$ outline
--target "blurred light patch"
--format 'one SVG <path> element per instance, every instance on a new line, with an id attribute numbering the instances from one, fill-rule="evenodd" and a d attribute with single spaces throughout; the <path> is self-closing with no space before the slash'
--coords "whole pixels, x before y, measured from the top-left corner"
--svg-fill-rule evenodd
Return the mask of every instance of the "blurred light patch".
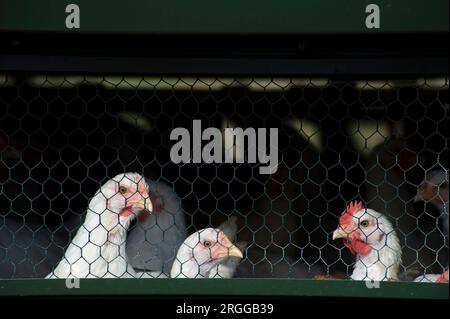
<path id="1" fill-rule="evenodd" d="M 135 112 L 119 112 L 117 115 L 118 118 L 124 122 L 145 132 L 147 132 L 151 131 L 152 127 L 152 126 L 149 120 L 143 115 L 139 113 Z"/>
<path id="2" fill-rule="evenodd" d="M 419 87 L 425 89 L 433 89 L 431 90 L 440 89 L 448 89 L 449 87 L 448 77 L 443 77 L 439 78 L 421 78 L 417 79 L 416 84 Z"/>
<path id="3" fill-rule="evenodd" d="M 273 78 L 258 78 L 254 79 L 250 79 L 247 85 L 250 90 L 255 91 L 281 91 L 288 90 L 292 85 L 292 83 L 290 79 L 285 79 L 287 78 L 282 79 L 278 78 L 279 79 Z"/>
<path id="4" fill-rule="evenodd" d="M 244 80 L 239 80 L 242 86 L 247 86 L 250 90 L 255 91 L 266 91 L 270 92 L 279 91 L 286 91 L 291 88 L 300 87 L 319 88 L 326 87 L 330 85 L 329 79 L 323 78 L 254 78 L 250 79 Z"/>
<path id="5" fill-rule="evenodd" d="M 352 142 L 358 152 L 364 156 L 369 156 L 375 147 L 380 144 L 384 142 L 390 135 L 390 130 L 388 124 L 380 121 L 373 121 L 363 120 L 361 121 L 355 121 L 349 124 L 347 128 L 348 135 Z"/>
<path id="6" fill-rule="evenodd" d="M 141 77 L 105 77 L 105 81 L 101 84 L 108 89 L 122 89 L 127 90 L 127 89 L 150 90 L 186 90 L 209 91 L 216 91 L 221 89 L 226 86 L 220 79 L 210 78 L 181 78 Z"/>
<path id="7" fill-rule="evenodd" d="M 13 77 L 9 75 L 4 74 L 0 74 L 0 86 L 4 87 L 9 86 L 11 86 L 15 84 L 16 83 L 16 79 Z"/>
<path id="8" fill-rule="evenodd" d="M 330 80 L 326 78 L 293 78 L 292 81 L 293 86 L 298 87 L 320 88 L 326 87 L 331 85 L 332 84 Z"/>
<path id="9" fill-rule="evenodd" d="M 130 89 L 153 90 L 183 90 L 206 91 L 218 91 L 226 88 L 243 87 L 248 88 L 249 90 L 262 92 L 285 91 L 293 87 L 327 87 L 330 83 L 329 79 L 317 78 L 299 78 L 295 79 L 285 78 L 189 78 L 185 77 L 181 78 L 161 77 L 114 77 L 104 77 L 105 81 L 100 84 L 109 89 Z"/>
<path id="10" fill-rule="evenodd" d="M 355 88 L 359 90 L 390 90 L 395 88 L 396 84 L 392 81 L 380 80 L 381 81 L 375 80 L 370 80 L 366 81 L 356 81 L 355 84 Z"/>
<path id="11" fill-rule="evenodd" d="M 29 78 L 28 81 L 31 86 L 38 87 L 58 88 L 61 87 L 68 88 L 83 85 L 101 85 L 107 89 L 126 90 L 183 90 L 206 91 L 218 91 L 226 88 L 243 87 L 253 91 L 264 92 L 278 92 L 286 91 L 294 87 L 301 87 L 320 88 L 329 86 L 331 83 L 329 79 L 323 78 L 193 78 L 185 77 L 181 78 L 175 77 L 140 77 L 118 76 L 82 76 L 72 75 L 68 76 L 50 75 L 37 75 Z M 0 80 L 5 77 L 4 75 Z"/>
<path id="12" fill-rule="evenodd" d="M 286 121 L 286 125 L 291 128 L 298 132 L 305 140 L 307 140 L 316 151 L 321 152 L 323 148 L 322 134 L 319 125 L 311 121 L 303 119 L 291 118 Z"/>
<path id="13" fill-rule="evenodd" d="M 31 86 L 49 88 L 70 88 L 84 84 L 93 84 L 86 81 L 86 77 L 80 76 L 64 76 L 50 75 L 52 76 L 46 75 L 38 75 L 29 77 L 28 82 Z"/>

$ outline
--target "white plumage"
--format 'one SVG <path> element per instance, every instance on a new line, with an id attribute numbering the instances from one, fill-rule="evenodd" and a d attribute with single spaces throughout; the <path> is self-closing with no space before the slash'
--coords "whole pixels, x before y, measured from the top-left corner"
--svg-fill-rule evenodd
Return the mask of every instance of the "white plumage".
<path id="1" fill-rule="evenodd" d="M 397 235 L 388 219 L 373 210 L 370 209 L 366 211 L 361 211 L 358 213 L 356 218 L 364 218 L 365 215 L 368 216 L 372 215 L 378 222 L 378 229 L 372 233 L 365 232 L 369 242 L 371 241 L 372 251 L 366 255 L 358 255 L 351 278 L 354 280 L 372 280 L 376 281 L 391 280 L 398 280 L 398 273 L 401 262 L 401 247 Z M 382 240 L 378 240 L 378 238 L 383 236 L 381 234 L 385 235 Z"/>
<path id="2" fill-rule="evenodd" d="M 351 203 L 341 216 L 339 225 L 333 234 L 333 239 L 344 238 L 344 243 L 356 256 L 356 262 L 350 279 L 357 280 L 383 281 L 388 280 L 399 280 L 399 269 L 401 262 L 401 256 L 402 250 L 396 233 L 390 221 L 382 214 L 374 210 L 365 208 L 360 202 Z M 448 282 L 448 270 L 442 274 L 426 274 L 415 278 L 407 279 L 417 282 Z"/>
<path id="3" fill-rule="evenodd" d="M 134 217 L 145 209 L 150 212 L 152 211 L 152 204 L 148 194 L 148 186 L 142 177 L 135 173 L 127 173 L 118 175 L 104 184 L 91 200 L 86 215 L 85 221 L 78 231 L 75 237 L 67 249 L 63 258 L 53 272 L 49 274 L 46 278 L 67 278 L 71 277 L 82 278 L 94 278 L 99 277 L 103 278 L 118 277 L 135 277 L 134 269 L 128 264 L 126 253 L 126 235 L 129 226 Z"/>
<path id="4" fill-rule="evenodd" d="M 242 252 L 233 244 L 221 229 L 207 228 L 198 231 L 189 236 L 182 244 L 178 251 L 171 270 L 170 277 L 173 278 L 211 278 L 210 272 L 222 263 L 227 262 L 229 258 L 235 257 L 239 259 L 243 258 Z"/>
<path id="5" fill-rule="evenodd" d="M 390 280 L 398 280 L 398 273 L 401 262 L 401 247 L 397 236 L 390 221 L 382 214 L 371 209 L 365 209 L 361 203 L 351 203 L 344 212 L 340 219 L 339 226 L 333 234 L 333 239 L 339 238 L 343 238 L 345 244 L 356 256 L 356 260 L 351 279 L 356 280 L 381 281 Z"/>

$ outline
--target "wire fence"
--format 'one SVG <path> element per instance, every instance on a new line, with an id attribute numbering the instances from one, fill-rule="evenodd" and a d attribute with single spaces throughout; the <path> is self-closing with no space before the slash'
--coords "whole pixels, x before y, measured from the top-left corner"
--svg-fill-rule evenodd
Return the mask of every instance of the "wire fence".
<path id="1" fill-rule="evenodd" d="M 82 262 L 89 266 L 77 276 L 123 276 L 111 263 L 99 270 L 97 257 L 83 256 L 83 247 L 89 244 L 105 259 L 101 252 L 107 242 L 116 244 L 116 258 L 128 262 L 125 273 L 131 276 L 144 273 L 156 276 L 183 276 L 265 278 L 340 278 L 367 279 L 367 272 L 358 278 L 356 270 L 365 250 L 380 251 L 370 239 L 395 233 L 399 247 L 384 238 L 383 246 L 395 251 L 398 260 L 386 266 L 380 280 L 404 280 L 408 275 L 441 274 L 448 265 L 448 78 L 359 79 L 351 78 L 187 78 L 14 74 L 0 76 L 0 278 L 37 278 L 49 275 L 70 250 L 72 254 L 66 266 Z M 144 197 L 149 199 L 153 212 L 150 219 L 138 218 L 123 223 L 127 249 L 108 235 L 116 228 L 103 225 L 104 241 L 85 243 L 75 236 L 82 228 L 92 240 L 95 230 L 84 225 L 90 201 L 107 181 L 126 172 L 138 172 L 142 180 L 133 175 L 120 175 L 114 184 L 115 193 L 103 196 L 109 200 L 117 194 L 128 199 L 140 192 L 141 182 L 148 191 Z M 251 150 L 260 150 L 265 144 L 245 143 L 247 152 L 241 152 L 237 144 L 226 150 L 226 128 L 265 128 L 278 128 L 277 167 L 273 174 L 260 174 L 264 163 L 252 160 Z M 170 136 L 175 128 L 185 128 L 189 134 L 190 161 L 209 144 L 204 139 L 195 150 L 195 123 L 200 123 L 202 129 L 217 128 L 222 134 L 217 140 L 220 160 L 229 153 L 233 163 L 206 162 L 203 156 L 198 163 L 174 163 L 171 152 L 176 141 Z M 351 200 L 361 200 L 367 209 L 363 215 L 347 209 L 347 215 L 358 219 L 359 228 L 383 217 L 392 229 L 388 231 L 377 226 L 357 239 L 335 231 L 345 229 L 341 216 Z M 187 275 L 188 262 L 177 255 L 181 243 L 193 254 L 197 266 L 208 264 L 213 253 L 226 259 L 224 264 L 215 263 L 204 272 L 200 266 Z M 225 247 L 228 259 L 216 247 Z M 208 256 L 195 250 L 207 248 Z M 173 273 L 174 260 L 178 261 L 178 270 Z M 70 274 L 54 271 L 56 277 Z M 194 241 L 185 243 L 190 234 Z M 211 227 L 222 230 L 211 232 Z"/>

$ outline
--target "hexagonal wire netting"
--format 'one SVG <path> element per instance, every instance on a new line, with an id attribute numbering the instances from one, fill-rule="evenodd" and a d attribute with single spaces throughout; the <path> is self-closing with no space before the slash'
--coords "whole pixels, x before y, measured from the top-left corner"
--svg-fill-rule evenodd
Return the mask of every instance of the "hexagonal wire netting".
<path id="1" fill-rule="evenodd" d="M 355 256 L 339 241 L 331 239 L 348 202 L 359 198 L 369 207 L 389 217 L 399 238 L 403 255 L 400 271 L 415 269 L 420 273 L 441 273 L 448 265 L 448 200 L 448 78 L 390 80 L 386 79 L 280 78 L 188 78 L 40 75 L 1 75 L 0 80 L 0 278 L 44 277 L 55 268 L 83 221 L 88 203 L 102 184 L 117 174 L 130 171 L 139 173 L 153 181 L 151 185 L 164 184 L 175 194 L 174 201 L 181 203 L 183 232 L 189 234 L 206 227 L 222 225 L 227 220 L 237 227 L 235 241 L 246 252 L 235 273 L 235 277 L 269 277 L 311 278 L 317 274 L 344 278 L 351 274 Z M 200 120 L 203 127 L 279 128 L 279 166 L 275 174 L 259 174 L 259 163 L 219 163 L 175 164 L 170 160 L 171 130 L 181 126 L 191 132 L 194 118 Z M 427 174 L 433 171 L 444 176 L 434 197 L 425 202 L 416 196 Z M 169 205 L 167 197 L 162 205 Z"/>

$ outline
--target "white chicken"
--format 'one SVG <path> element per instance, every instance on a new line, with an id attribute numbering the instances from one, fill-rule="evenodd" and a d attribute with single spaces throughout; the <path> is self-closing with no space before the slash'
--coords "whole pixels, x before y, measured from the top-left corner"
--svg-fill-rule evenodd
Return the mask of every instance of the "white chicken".
<path id="1" fill-rule="evenodd" d="M 232 244 L 228 237 L 219 229 L 209 228 L 205 228 L 194 233 L 188 236 L 179 248 L 175 259 L 171 268 L 170 274 L 162 272 L 140 272 L 135 275 L 139 278 L 212 278 L 210 272 L 216 269 L 220 265 L 227 262 L 230 257 L 234 257 L 239 259 L 243 258 L 243 254 L 236 246 Z"/>
<path id="2" fill-rule="evenodd" d="M 398 280 L 398 273 L 401 262 L 401 247 L 397 236 L 390 221 L 383 215 L 371 209 L 366 209 L 361 202 L 351 202 L 347 207 L 340 218 L 339 225 L 333 234 L 333 239 L 342 238 L 346 247 L 354 254 L 356 254 L 356 259 L 351 279 L 356 280 L 379 281 L 394 280 Z"/>
<path id="3" fill-rule="evenodd" d="M 363 204 L 355 201 L 350 203 L 340 218 L 339 225 L 333 234 L 333 239 L 342 238 L 346 247 L 354 254 L 356 254 L 357 258 L 352 275 L 349 277 L 354 280 L 381 281 L 394 280 L 399 280 L 399 270 L 401 263 L 401 246 L 395 230 L 389 220 L 382 214 L 371 209 L 365 208 Z M 428 274 L 417 277 L 412 281 L 419 282 L 448 282 L 448 270 L 442 274 L 437 275 L 433 274 Z"/>
<path id="4" fill-rule="evenodd" d="M 63 258 L 54 270 L 46 278 L 113 278 L 132 277 L 136 276 L 134 269 L 128 264 L 126 253 L 126 239 L 127 231 L 131 222 L 136 216 L 144 211 L 151 212 L 153 207 L 148 192 L 148 186 L 143 177 L 136 173 L 125 173 L 116 176 L 104 184 L 90 201 L 85 220 L 67 249 Z"/>
<path id="5" fill-rule="evenodd" d="M 243 258 L 243 254 L 236 246 L 232 244 L 228 237 L 221 230 L 212 228 L 205 228 L 191 235 L 187 238 L 179 249 L 171 270 L 170 277 L 173 278 L 210 278 L 210 271 L 220 264 L 227 261 L 231 257 Z"/>

